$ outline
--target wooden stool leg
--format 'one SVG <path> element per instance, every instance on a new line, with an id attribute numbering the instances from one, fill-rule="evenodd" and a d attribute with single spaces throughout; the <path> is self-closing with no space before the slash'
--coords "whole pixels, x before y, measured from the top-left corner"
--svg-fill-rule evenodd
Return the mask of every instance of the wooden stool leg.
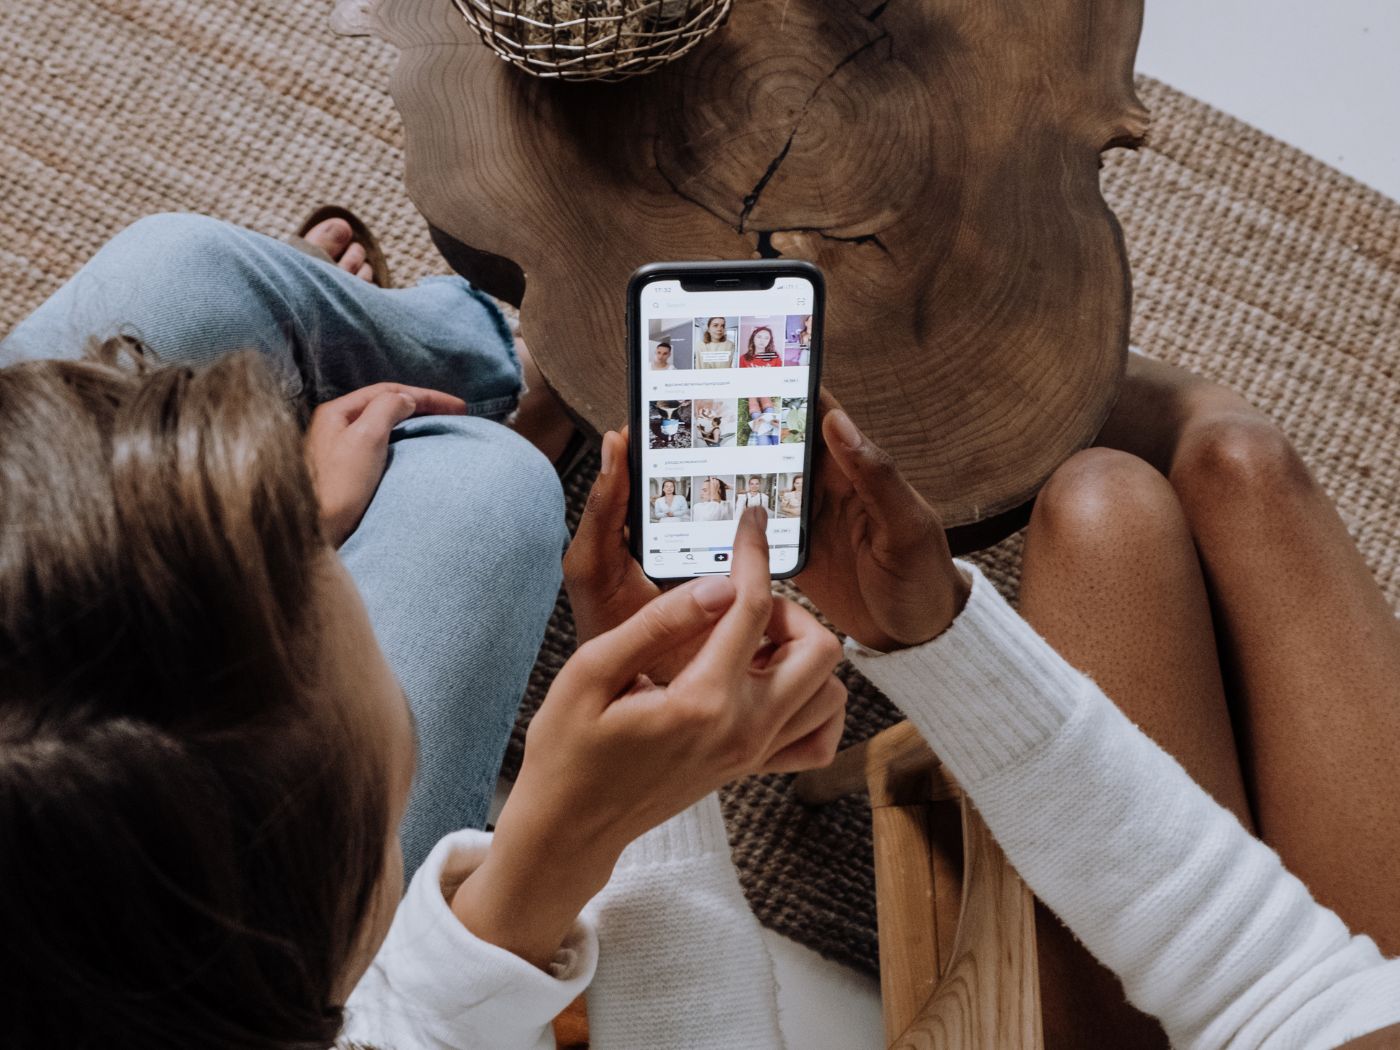
<path id="1" fill-rule="evenodd" d="M 963 901 L 953 955 L 926 1006 L 891 1047 L 907 1050 L 1043 1050 L 1032 897 L 969 802 L 963 801 L 964 864 Z"/>
<path id="2" fill-rule="evenodd" d="M 902 722 L 839 755 L 830 769 L 801 775 L 797 784 L 799 799 L 815 805 L 859 789 L 862 778 L 871 803 L 880 951 L 881 994 L 887 1047 L 905 1050 L 1043 1050 L 1033 898 L 977 813 L 911 726 Z M 961 852 L 955 842 L 961 829 Z"/>
<path id="3" fill-rule="evenodd" d="M 934 911 L 934 887 L 926 811 L 922 804 L 873 806 L 872 819 L 882 1008 L 887 1045 L 912 1025 L 938 981 L 939 958 Z"/>

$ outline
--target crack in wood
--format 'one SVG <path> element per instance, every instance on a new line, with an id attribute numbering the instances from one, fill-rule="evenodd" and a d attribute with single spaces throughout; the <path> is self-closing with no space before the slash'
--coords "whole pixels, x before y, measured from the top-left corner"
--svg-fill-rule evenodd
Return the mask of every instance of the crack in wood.
<path id="1" fill-rule="evenodd" d="M 872 245 L 889 258 L 894 258 L 888 247 L 877 234 L 863 234 L 851 236 L 837 235 L 816 227 L 782 227 L 769 230 L 758 230 L 757 250 L 762 258 L 781 258 L 784 254 L 772 244 L 772 235 L 779 233 L 802 233 L 815 235 L 827 240 L 857 245 Z"/>
<path id="2" fill-rule="evenodd" d="M 795 138 L 812 105 L 824 87 L 834 79 L 844 67 L 866 51 L 883 41 L 891 39 L 888 31 L 883 31 L 842 58 L 831 71 L 810 92 L 801 109 L 782 148 L 752 189 L 743 199 L 737 231 L 745 234 L 748 217 L 757 203 L 765 187 L 769 183 L 788 154 Z"/>
<path id="3" fill-rule="evenodd" d="M 794 139 L 806 110 L 806 104 L 789 134 L 780 152 L 771 162 L 750 193 L 743 198 L 737 230 L 740 234 L 744 233 L 748 216 L 756 204 L 763 190 L 774 175 L 790 150 Z M 811 99 L 815 95 L 809 96 L 808 105 Z"/>
<path id="4" fill-rule="evenodd" d="M 819 229 L 813 232 L 826 239 L 859 245 L 871 244 L 888 257 L 892 258 L 892 254 L 889 249 L 877 234 L 865 234 L 853 236 L 842 236 L 828 233 Z"/>
<path id="5" fill-rule="evenodd" d="M 772 242 L 773 235 L 777 233 L 804 233 L 816 235 L 824 239 L 859 245 L 871 244 L 892 260 L 892 254 L 887 246 L 877 234 L 864 234 L 852 236 L 837 235 L 816 227 L 783 227 L 748 231 L 735 227 L 737 233 L 751 232 L 756 235 L 756 251 L 760 258 L 769 259 L 784 258 L 783 253 Z M 713 210 L 691 195 L 682 190 L 664 170 L 658 167 L 658 172 L 675 194 L 682 199 L 712 214 Z"/>

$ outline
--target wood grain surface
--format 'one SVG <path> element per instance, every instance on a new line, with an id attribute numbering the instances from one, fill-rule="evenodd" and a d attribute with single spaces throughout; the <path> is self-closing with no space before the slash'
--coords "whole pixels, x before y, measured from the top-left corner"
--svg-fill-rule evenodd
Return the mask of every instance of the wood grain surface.
<path id="1" fill-rule="evenodd" d="M 930 998 L 901 1035 L 889 1043 L 893 1050 L 1043 1050 L 1033 899 L 970 802 L 963 799 L 963 834 L 964 860 L 962 907 L 954 947 Z"/>
<path id="2" fill-rule="evenodd" d="M 1136 0 L 740 0 L 727 25 L 681 60 L 652 75 L 619 84 L 564 84 L 529 78 L 492 55 L 450 5 L 436 0 L 377 0 L 369 14 L 376 32 L 402 52 L 392 89 L 406 127 L 408 189 L 456 266 L 483 287 L 522 306 L 522 333 L 547 379 L 582 421 L 599 431 L 625 422 L 624 288 L 630 272 L 643 262 L 784 255 L 814 261 L 828 276 L 825 382 L 953 526 L 978 521 L 1024 502 L 1068 455 L 1091 441 L 1112 406 L 1126 354 L 1131 286 L 1119 227 L 1099 194 L 1100 151 L 1139 140 L 1147 124 L 1130 79 L 1142 13 Z"/>

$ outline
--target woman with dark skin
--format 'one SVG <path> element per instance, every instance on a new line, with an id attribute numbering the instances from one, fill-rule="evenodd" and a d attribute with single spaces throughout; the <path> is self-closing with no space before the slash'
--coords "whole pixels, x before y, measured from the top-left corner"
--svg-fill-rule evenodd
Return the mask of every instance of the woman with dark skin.
<path id="1" fill-rule="evenodd" d="M 1122 397 L 1095 447 L 1062 464 L 1039 494 L 1026 535 L 1019 608 L 1024 617 L 1073 665 L 1089 674 L 1121 709 L 1240 821 L 1279 853 L 1285 865 L 1352 929 L 1370 935 L 1386 955 L 1400 954 L 1400 829 L 1395 755 L 1400 736 L 1400 626 L 1335 509 L 1279 428 L 1236 393 L 1177 369 L 1133 354 Z M 1166 1045 L 1160 1025 L 1126 1004 L 1120 984 L 1043 908 L 1037 927 L 1047 1047 L 1145 1047 Z M 830 471 L 822 469 L 814 486 L 812 561 L 797 582 L 825 613 L 841 607 L 853 585 L 848 566 L 833 555 L 846 528 Z"/>

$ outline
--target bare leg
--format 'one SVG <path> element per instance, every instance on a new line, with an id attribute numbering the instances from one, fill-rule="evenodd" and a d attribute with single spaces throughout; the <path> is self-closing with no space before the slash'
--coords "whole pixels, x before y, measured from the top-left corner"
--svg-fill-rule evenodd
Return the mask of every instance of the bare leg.
<path id="1" fill-rule="evenodd" d="M 1021 612 L 1069 662 L 1090 674 L 1148 735 L 1179 759 L 1191 775 L 1248 826 L 1249 815 L 1220 673 L 1206 590 L 1185 517 L 1168 482 L 1146 462 L 1120 452 L 1096 449 L 1078 454 L 1059 469 L 1038 498 L 1027 535 L 1021 590 Z M 1165 1037 L 1157 1023 L 1126 1005 L 1119 982 L 1090 956 L 1051 915 L 1042 911 L 1038 922 L 1047 1047 L 1165 1046 Z"/>
<path id="2" fill-rule="evenodd" d="M 1134 358 L 1122 406 L 1101 439 L 1147 456 L 1170 478 L 1188 518 L 1211 593 L 1247 785 L 1260 834 L 1317 896 L 1355 929 L 1370 934 L 1388 954 L 1400 953 L 1400 781 L 1395 755 L 1400 742 L 1400 627 L 1336 511 L 1280 430 L 1239 395 L 1167 365 Z"/>

